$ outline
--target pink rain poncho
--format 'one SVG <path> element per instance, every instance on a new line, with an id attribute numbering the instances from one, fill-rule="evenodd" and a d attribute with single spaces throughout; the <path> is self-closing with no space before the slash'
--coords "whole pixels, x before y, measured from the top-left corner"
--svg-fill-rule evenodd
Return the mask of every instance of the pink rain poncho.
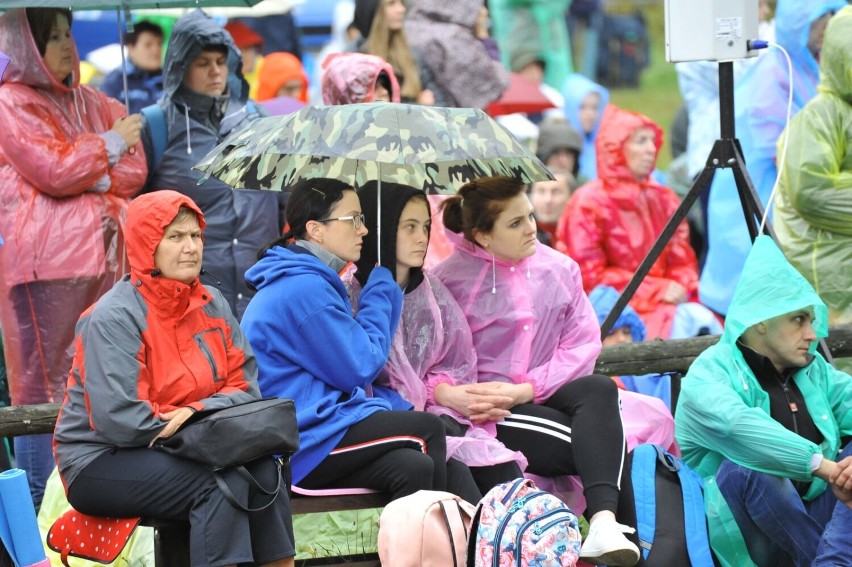
<path id="1" fill-rule="evenodd" d="M 489 433 L 475 426 L 464 416 L 451 409 L 435 404 L 434 388 L 443 383 L 455 386 L 476 383 L 477 377 L 476 357 L 470 332 L 464 316 L 452 296 L 441 282 L 433 276 L 426 275 L 418 287 L 404 296 L 402 317 L 394 337 L 388 362 L 376 383 L 390 386 L 414 406 L 414 410 L 450 416 L 468 428 L 465 437 L 447 437 L 447 458 L 453 457 L 471 466 L 486 466 L 515 460 L 523 471 L 528 463 L 522 453 L 509 450 Z M 350 270 L 342 276 L 355 306 L 360 292 L 360 284 Z"/>
<path id="2" fill-rule="evenodd" d="M 430 272 L 441 280 L 457 301 L 469 324 L 478 361 L 478 382 L 496 381 L 533 384 L 535 403 L 542 403 L 564 384 L 574 379 L 592 374 L 601 348 L 600 329 L 596 315 L 584 291 L 578 266 L 571 258 L 537 242 L 535 254 L 518 262 L 495 259 L 491 254 L 448 229 L 445 234 L 456 250 Z M 641 443 L 658 443 L 669 449 L 675 449 L 672 418 L 664 405 L 651 398 L 630 392 L 620 392 L 622 403 L 622 419 L 628 447 L 632 448 Z M 562 493 L 578 486 L 573 476 L 551 485 Z M 572 500 L 578 508 L 585 505 L 579 494 L 573 494 Z M 495 433 L 494 423 L 481 426 L 490 433 Z"/>
<path id="3" fill-rule="evenodd" d="M 0 250 L 0 322 L 3 328 L 12 404 L 61 403 L 69 370 L 75 325 L 81 312 L 106 292 L 127 268 L 123 255 L 123 221 L 129 199 L 141 189 L 146 175 L 145 156 L 139 144 L 134 151 L 124 151 L 124 141 L 111 130 L 116 120 L 126 115 L 123 104 L 79 82 L 79 57 L 73 47 L 73 70 L 67 81 L 61 83 L 50 71 L 38 50 L 23 9 L 10 9 L 0 17 L 0 50 L 12 58 L 0 87 L 0 234 L 5 242 Z"/>
<path id="4" fill-rule="evenodd" d="M 445 234 L 456 250 L 430 272 L 444 283 L 460 306 L 470 327 L 478 360 L 479 382 L 496 381 L 519 383 L 529 382 L 533 386 L 535 403 L 541 403 L 567 382 L 593 373 L 595 362 L 601 348 L 600 332 L 596 315 L 583 289 L 579 268 L 571 258 L 538 243 L 535 254 L 518 262 L 493 259 L 492 255 L 448 229 Z"/>

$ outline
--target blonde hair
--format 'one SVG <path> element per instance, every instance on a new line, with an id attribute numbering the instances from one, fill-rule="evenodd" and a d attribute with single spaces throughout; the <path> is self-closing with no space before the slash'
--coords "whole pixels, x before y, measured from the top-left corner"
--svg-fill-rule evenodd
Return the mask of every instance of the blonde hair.
<path id="1" fill-rule="evenodd" d="M 365 52 L 382 58 L 390 64 L 400 81 L 400 94 L 402 99 L 416 99 L 422 90 L 418 67 L 408 43 L 403 30 L 391 31 L 388 26 L 385 15 L 385 0 L 380 0 L 379 4 L 373 19 L 368 37 L 365 41 L 364 46 Z"/>

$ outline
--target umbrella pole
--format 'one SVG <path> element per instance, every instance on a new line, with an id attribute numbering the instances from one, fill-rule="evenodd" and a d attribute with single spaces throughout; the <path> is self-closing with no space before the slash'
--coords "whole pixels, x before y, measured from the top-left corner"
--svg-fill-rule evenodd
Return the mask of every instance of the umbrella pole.
<path id="1" fill-rule="evenodd" d="M 121 16 L 122 8 L 118 7 L 116 10 L 118 31 L 120 42 L 120 46 L 122 65 L 122 71 L 124 95 L 124 101 L 127 115 L 130 115 L 127 69 L 125 51 L 125 37 L 122 25 L 122 20 Z M 125 15 L 128 31 L 132 32 L 133 26 L 127 6 L 125 3 Z"/>
<path id="2" fill-rule="evenodd" d="M 378 265 L 381 265 L 381 230 L 382 225 L 381 218 L 381 163 L 377 162 L 378 169 L 377 192 L 377 229 L 376 233 L 377 241 L 377 259 Z M 394 273 L 394 278 L 396 277 Z"/>

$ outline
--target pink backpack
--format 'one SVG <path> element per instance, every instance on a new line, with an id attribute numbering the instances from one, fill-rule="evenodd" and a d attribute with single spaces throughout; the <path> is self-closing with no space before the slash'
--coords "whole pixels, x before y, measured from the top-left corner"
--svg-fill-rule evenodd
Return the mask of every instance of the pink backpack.
<path id="1" fill-rule="evenodd" d="M 386 567 L 465 567 L 469 529 L 475 506 L 448 492 L 422 490 L 415 493 L 393 501 L 386 506 L 381 514 L 378 538 L 378 548 L 381 564 Z"/>

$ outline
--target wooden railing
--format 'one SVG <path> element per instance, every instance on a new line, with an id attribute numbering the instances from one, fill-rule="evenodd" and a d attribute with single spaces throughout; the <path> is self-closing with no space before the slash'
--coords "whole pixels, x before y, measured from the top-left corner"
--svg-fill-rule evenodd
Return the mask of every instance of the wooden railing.
<path id="1" fill-rule="evenodd" d="M 596 372 L 608 375 L 637 375 L 668 372 L 685 373 L 689 366 L 701 352 L 718 341 L 719 336 L 708 336 L 695 338 L 663 341 L 659 340 L 603 348 L 596 365 Z M 0 407 L 0 437 L 10 437 L 24 435 L 52 433 L 59 408 L 58 404 L 42 404 L 38 405 Z M 839 325 L 831 328 L 827 344 L 834 357 L 852 357 L 852 325 Z"/>

